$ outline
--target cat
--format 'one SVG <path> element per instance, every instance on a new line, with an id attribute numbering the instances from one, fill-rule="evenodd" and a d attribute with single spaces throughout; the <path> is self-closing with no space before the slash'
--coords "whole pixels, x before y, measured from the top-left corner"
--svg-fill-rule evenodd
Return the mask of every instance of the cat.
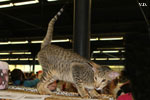
<path id="1" fill-rule="evenodd" d="M 51 43 L 53 32 L 54 24 L 59 16 L 60 16 L 64 9 L 62 7 L 59 12 L 51 19 L 48 26 L 47 33 L 41 45 L 41 49 L 38 53 L 38 60 L 41 66 L 42 66 L 43 72 L 41 79 L 37 86 L 37 89 L 40 94 L 53 94 L 47 87 L 48 85 L 56 80 L 61 80 L 67 82 L 73 83 L 76 87 L 81 97 L 88 98 L 92 97 L 92 98 L 96 97 L 96 98 L 100 96 L 97 92 L 96 90 L 100 90 L 107 85 L 108 81 L 110 81 L 116 78 L 119 74 L 106 67 L 102 66 L 99 65 L 91 61 L 86 59 L 78 54 L 74 52 L 52 44 Z"/>

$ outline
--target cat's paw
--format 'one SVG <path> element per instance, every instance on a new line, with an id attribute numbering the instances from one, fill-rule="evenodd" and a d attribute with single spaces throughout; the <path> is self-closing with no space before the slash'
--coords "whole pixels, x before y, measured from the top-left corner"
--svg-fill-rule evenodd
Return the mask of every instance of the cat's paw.
<path id="1" fill-rule="evenodd" d="M 87 96 L 85 96 L 81 98 L 85 99 L 89 99 L 91 97 Z"/>
<path id="2" fill-rule="evenodd" d="M 96 95 L 91 97 L 93 98 L 91 99 L 101 99 L 103 97 L 100 95 Z"/>
<path id="3" fill-rule="evenodd" d="M 89 95 L 80 96 L 84 99 L 87 99 L 91 98 Z"/>
<path id="4" fill-rule="evenodd" d="M 44 83 L 40 83 L 40 81 L 37 86 L 38 93 L 42 95 L 48 95 L 53 93 L 46 87 Z"/>

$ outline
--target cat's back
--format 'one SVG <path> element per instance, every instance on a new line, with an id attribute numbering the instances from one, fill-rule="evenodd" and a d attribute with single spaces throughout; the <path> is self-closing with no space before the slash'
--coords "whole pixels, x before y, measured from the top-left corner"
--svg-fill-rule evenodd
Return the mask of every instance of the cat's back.
<path id="1" fill-rule="evenodd" d="M 73 52 L 73 51 L 66 49 L 63 48 L 59 46 L 55 45 L 49 45 L 40 50 L 40 53 L 39 51 L 38 56 L 44 56 L 48 58 L 46 59 L 56 59 L 60 61 L 63 61 L 61 60 L 66 61 L 83 61 L 81 62 L 87 61 L 87 60 L 76 53 Z"/>

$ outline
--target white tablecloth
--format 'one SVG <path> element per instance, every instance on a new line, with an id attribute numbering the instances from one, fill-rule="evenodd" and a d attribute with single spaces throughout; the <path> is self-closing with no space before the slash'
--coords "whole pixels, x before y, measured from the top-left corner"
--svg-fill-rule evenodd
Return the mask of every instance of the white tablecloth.
<path id="1" fill-rule="evenodd" d="M 0 90 L 0 99 L 7 99 L 20 100 L 43 100 L 48 97 L 50 97 L 50 95 L 38 95 L 34 94 L 36 95 L 32 94 L 28 94 L 17 92 L 18 93 L 14 92 L 13 92 L 2 90 Z"/>

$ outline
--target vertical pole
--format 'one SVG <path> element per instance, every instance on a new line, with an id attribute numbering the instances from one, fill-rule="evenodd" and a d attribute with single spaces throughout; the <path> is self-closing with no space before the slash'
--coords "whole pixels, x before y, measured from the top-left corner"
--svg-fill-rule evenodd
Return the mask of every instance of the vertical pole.
<path id="1" fill-rule="evenodd" d="M 35 70 L 35 64 L 36 60 L 35 59 L 35 55 L 33 58 L 33 70 L 32 68 L 33 71 L 32 72 L 36 71 Z"/>
<path id="2" fill-rule="evenodd" d="M 81 55 L 82 56 L 88 59 L 90 59 L 90 20 L 91 16 L 90 18 L 91 14 L 91 0 L 74 0 L 74 13 L 73 28 L 73 36 L 74 34 L 73 39 L 74 39 L 73 41 L 73 45 L 74 51 Z"/>

